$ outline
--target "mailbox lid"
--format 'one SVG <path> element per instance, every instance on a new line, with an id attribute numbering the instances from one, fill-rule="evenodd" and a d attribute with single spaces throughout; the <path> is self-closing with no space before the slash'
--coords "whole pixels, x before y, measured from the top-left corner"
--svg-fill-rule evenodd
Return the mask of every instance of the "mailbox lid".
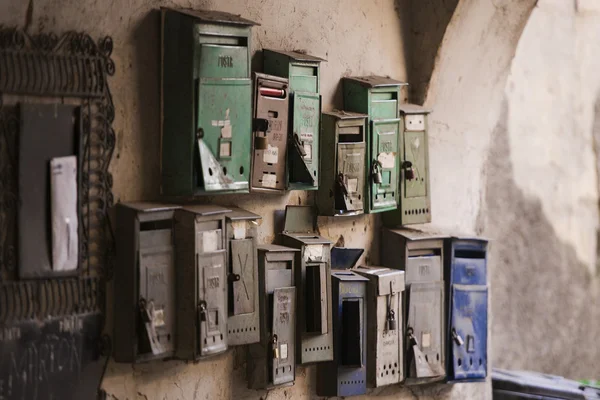
<path id="1" fill-rule="evenodd" d="M 454 379 L 485 379 L 487 368 L 487 360 L 488 290 L 487 286 L 475 285 L 452 285 L 451 292 L 452 300 L 450 336 L 452 348 L 452 370 Z M 463 344 L 459 345 L 452 338 L 453 331 L 462 338 Z"/>
<path id="2" fill-rule="evenodd" d="M 346 270 L 350 269 L 355 266 L 358 261 L 364 252 L 364 249 L 357 248 L 353 248 L 331 247 L 331 270 Z"/>
<path id="3" fill-rule="evenodd" d="M 396 294 L 405 290 L 405 272 L 400 270 L 376 266 L 360 266 L 354 271 L 364 276 L 369 278 L 369 280 L 373 282 L 377 288 L 377 296 L 391 295 L 392 289 Z"/>
<path id="4" fill-rule="evenodd" d="M 259 215 L 238 207 L 230 207 L 231 210 L 225 216 L 228 221 L 232 221 L 253 220 L 258 220 L 263 218 Z"/>
<path id="5" fill-rule="evenodd" d="M 331 270 L 331 277 L 340 282 L 367 282 L 368 279 L 352 271 L 348 270 Z"/>
<path id="6" fill-rule="evenodd" d="M 302 241 L 307 241 L 307 243 L 331 243 L 330 241 L 314 233 L 315 230 L 316 214 L 314 207 L 310 206 L 297 206 L 287 205 L 286 207 L 283 233 Z M 304 235 L 309 233 L 313 235 Z"/>
<path id="7" fill-rule="evenodd" d="M 403 114 L 428 114 L 432 112 L 432 110 L 418 105 L 406 103 L 404 103 L 399 105 L 399 111 Z"/>
<path id="8" fill-rule="evenodd" d="M 346 77 L 343 79 L 350 81 L 354 81 L 363 86 L 369 88 L 373 88 L 395 86 L 407 86 L 408 83 L 389 78 L 390 77 L 377 76 L 371 75 L 373 76 L 350 77 Z"/>
<path id="9" fill-rule="evenodd" d="M 214 23 L 244 26 L 251 26 L 260 25 L 259 23 L 243 18 L 239 15 L 229 13 L 221 11 L 209 10 L 203 10 L 183 9 L 167 7 L 161 7 L 161 10 L 166 10 L 181 13 L 195 18 L 200 21 L 208 23 Z"/>
<path id="10" fill-rule="evenodd" d="M 303 52 L 268 49 L 263 49 L 264 52 L 269 52 L 283 55 L 287 57 L 292 61 L 305 62 L 319 62 L 328 61 L 322 58 L 310 55 Z"/>
<path id="11" fill-rule="evenodd" d="M 322 114 L 333 116 L 334 118 L 345 121 L 350 120 L 356 120 L 358 121 L 366 119 L 369 116 L 366 114 L 360 113 L 342 110 L 335 110 L 331 111 L 323 112 Z"/>
<path id="12" fill-rule="evenodd" d="M 228 208 L 216 205 L 201 204 L 203 205 L 187 205 L 182 207 L 182 210 L 201 216 L 210 216 L 222 214 L 231 212 L 232 210 Z"/>
<path id="13" fill-rule="evenodd" d="M 172 204 L 168 204 L 148 202 L 127 202 L 123 203 L 118 203 L 120 206 L 129 208 L 142 213 L 158 212 L 175 210 L 181 208 L 181 206 Z"/>

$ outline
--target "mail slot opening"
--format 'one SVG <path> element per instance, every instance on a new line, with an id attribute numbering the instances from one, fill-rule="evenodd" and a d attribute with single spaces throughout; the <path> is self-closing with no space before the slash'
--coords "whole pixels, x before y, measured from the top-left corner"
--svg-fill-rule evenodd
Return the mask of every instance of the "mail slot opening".
<path id="1" fill-rule="evenodd" d="M 298 236 L 298 239 L 319 239 L 319 236 Z"/>
<path id="2" fill-rule="evenodd" d="M 361 354 L 360 319 L 360 299 L 345 299 L 342 303 L 342 330 L 341 334 L 342 338 L 342 349 L 341 347 L 342 364 L 348 366 L 356 366 L 360 367 L 362 364 Z"/>
<path id="3" fill-rule="evenodd" d="M 359 143 L 363 141 L 363 130 L 358 126 L 351 127 L 339 127 L 338 142 L 341 143 Z"/>
<path id="4" fill-rule="evenodd" d="M 140 226 L 139 227 L 140 231 L 150 231 L 155 230 L 172 229 L 172 222 L 171 218 L 166 220 L 160 220 L 140 222 Z"/>
<path id="5" fill-rule="evenodd" d="M 238 46 L 247 47 L 248 43 L 248 39 L 246 37 L 222 36 L 217 36 L 205 34 L 198 34 L 198 42 L 204 44 L 213 44 L 218 45 L 223 47 L 232 46 Z"/>
<path id="6" fill-rule="evenodd" d="M 441 249 L 418 249 L 414 250 L 410 250 L 409 253 L 409 258 L 417 257 L 432 256 L 441 256 Z"/>
<path id="7" fill-rule="evenodd" d="M 481 250 L 460 250 L 456 249 L 454 253 L 455 257 L 457 258 L 478 259 L 482 259 L 486 257 L 486 252 Z"/>
<path id="8" fill-rule="evenodd" d="M 325 276 L 324 271 L 324 265 L 308 265 L 306 268 L 306 296 L 305 300 L 306 330 L 308 332 L 315 332 L 322 333 L 323 323 L 322 324 L 323 314 L 323 308 L 325 304 L 325 292 L 326 288 L 324 280 Z"/>

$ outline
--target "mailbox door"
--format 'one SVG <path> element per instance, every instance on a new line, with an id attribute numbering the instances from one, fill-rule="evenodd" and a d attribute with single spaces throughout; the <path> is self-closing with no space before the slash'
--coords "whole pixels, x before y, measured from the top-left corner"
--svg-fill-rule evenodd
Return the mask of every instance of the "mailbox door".
<path id="1" fill-rule="evenodd" d="M 414 179 L 406 179 L 406 175 L 403 171 L 404 198 L 424 197 L 427 196 L 427 183 L 429 178 L 428 163 L 427 157 L 428 153 L 427 148 L 427 139 L 425 131 L 404 131 L 404 161 L 408 161 L 412 164 L 412 168 L 414 172 Z"/>
<path id="2" fill-rule="evenodd" d="M 430 378 L 444 375 L 443 328 L 443 282 L 431 282 L 429 283 L 411 283 L 408 292 L 408 304 L 407 333 L 411 330 L 417 343 L 417 349 L 413 349 L 410 342 L 408 343 L 409 351 L 415 351 L 411 356 L 411 365 L 407 373 L 410 378 Z"/>
<path id="3" fill-rule="evenodd" d="M 175 283 L 174 254 L 172 245 L 161 247 L 144 248 L 139 251 L 140 268 L 139 279 L 139 290 L 140 298 L 145 300 L 148 312 L 152 320 L 144 325 L 149 343 L 151 352 L 155 355 L 174 351 L 175 323 L 175 294 L 174 289 Z M 170 240 L 171 230 L 165 230 L 168 235 Z M 153 231 L 149 233 L 154 234 L 161 231 Z M 145 343 L 146 339 L 139 343 Z"/>
<path id="4" fill-rule="evenodd" d="M 474 257 L 471 254 L 464 254 L 460 251 L 456 251 L 453 260 L 452 282 L 450 283 L 457 284 L 482 285 L 487 285 L 487 277 L 485 253 L 479 252 L 476 254 L 482 256 L 478 258 Z"/>
<path id="5" fill-rule="evenodd" d="M 233 315 L 238 315 L 252 313 L 255 311 L 255 302 L 254 297 L 257 293 L 254 293 L 255 287 L 255 277 L 254 252 L 253 239 L 248 239 L 230 240 L 230 256 L 231 270 L 233 279 L 230 280 L 230 288 L 229 293 L 231 293 L 230 304 L 230 308 Z"/>
<path id="6" fill-rule="evenodd" d="M 288 146 L 289 148 L 289 178 L 290 188 L 294 188 L 294 184 L 298 184 L 302 186 L 307 186 L 313 189 L 318 188 L 319 176 L 319 142 L 321 98 L 318 93 L 303 92 L 295 91 L 292 96 L 293 110 L 293 122 L 291 142 Z"/>
<path id="7" fill-rule="evenodd" d="M 274 386 L 294 381 L 295 373 L 295 302 L 296 296 L 295 287 L 276 288 L 272 295 L 272 337 L 270 347 L 270 359 L 272 359 L 271 377 Z"/>
<path id="8" fill-rule="evenodd" d="M 338 143 L 338 153 L 336 180 L 340 178 L 342 182 L 337 184 L 339 195 L 336 195 L 336 204 L 335 208 L 338 210 L 359 211 L 363 210 L 364 169 L 365 161 L 365 148 L 364 143 Z"/>
<path id="9" fill-rule="evenodd" d="M 397 205 L 398 192 L 397 189 L 397 173 L 398 167 L 400 119 L 390 119 L 388 120 L 377 120 L 371 122 L 371 158 L 369 166 L 370 196 L 371 212 L 377 212 L 396 209 Z M 375 183 L 376 170 L 381 176 L 381 183 Z"/>
<path id="10" fill-rule="evenodd" d="M 487 368 L 487 287 L 480 285 L 451 285 L 451 299 L 452 303 L 450 332 L 452 364 L 454 376 L 450 379 L 485 379 Z M 455 335 L 461 340 L 454 339 Z"/>
<path id="11" fill-rule="evenodd" d="M 402 309 L 401 305 L 402 291 L 393 295 L 383 295 L 377 296 L 377 341 L 375 345 L 376 357 L 376 373 L 375 386 L 377 387 L 397 383 L 402 381 L 402 365 L 403 359 L 401 355 L 403 351 L 402 340 L 403 335 L 402 328 Z M 393 310 L 397 321 L 395 330 L 389 330 L 388 321 L 389 309 Z"/>
<path id="12" fill-rule="evenodd" d="M 198 170 L 198 185 L 203 187 L 205 191 L 239 190 L 248 189 L 248 183 L 250 171 L 251 139 L 251 79 L 203 79 L 198 83 L 197 126 L 200 133 L 197 138 L 198 151 L 200 163 Z"/>

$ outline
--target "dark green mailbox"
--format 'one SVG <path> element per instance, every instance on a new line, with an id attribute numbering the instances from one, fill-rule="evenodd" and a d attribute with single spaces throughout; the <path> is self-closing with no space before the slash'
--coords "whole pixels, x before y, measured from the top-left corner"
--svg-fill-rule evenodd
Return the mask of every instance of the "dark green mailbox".
<path id="1" fill-rule="evenodd" d="M 390 78 L 375 76 L 349 77 L 343 79 L 344 105 L 345 110 L 368 114 L 368 134 L 366 139 L 367 149 L 366 180 L 365 193 L 368 197 L 364 203 L 366 213 L 373 213 L 393 210 L 397 208 L 399 196 L 398 175 L 402 151 L 401 124 L 399 112 L 399 107 L 401 99 L 401 88 L 407 84 Z"/>
<path id="2" fill-rule="evenodd" d="M 293 51 L 281 51 L 264 49 L 263 53 L 265 73 L 289 79 L 291 99 L 288 147 L 288 179 L 287 190 L 317 190 L 319 186 L 319 160 L 320 156 L 319 143 L 321 108 L 320 83 L 320 63 L 324 59 Z"/>
<path id="3" fill-rule="evenodd" d="M 250 171 L 252 126 L 251 119 L 252 84 L 250 76 L 251 28 L 256 23 L 231 14 L 215 11 L 178 10 L 163 8 L 161 13 L 162 39 L 162 92 L 161 103 L 162 117 L 161 168 L 162 180 L 161 193 L 168 196 L 184 196 L 221 193 L 248 192 Z"/>
<path id="4" fill-rule="evenodd" d="M 321 163 L 321 190 L 317 191 L 316 202 L 318 207 L 319 215 L 334 216 L 358 215 L 363 213 L 365 166 L 365 123 L 366 115 L 357 113 L 342 111 L 322 113 L 321 147 L 322 151 Z"/>

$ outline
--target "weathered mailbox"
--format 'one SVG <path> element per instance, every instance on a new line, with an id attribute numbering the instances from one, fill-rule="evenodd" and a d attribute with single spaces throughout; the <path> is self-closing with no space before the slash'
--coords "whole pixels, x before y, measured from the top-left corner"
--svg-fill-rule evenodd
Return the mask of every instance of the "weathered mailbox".
<path id="1" fill-rule="evenodd" d="M 286 206 L 284 229 L 282 236 L 282 244 L 294 248 L 300 249 L 296 256 L 296 281 L 298 303 L 297 310 L 297 356 L 299 364 L 303 364 L 333 360 L 333 344 L 331 304 L 331 277 L 330 250 L 331 242 L 315 233 L 315 218 L 313 206 Z"/>
<path id="2" fill-rule="evenodd" d="M 290 120 L 291 124 L 288 128 L 288 177 L 287 190 L 317 190 L 319 186 L 319 169 L 320 151 L 319 144 L 321 107 L 320 84 L 320 63 L 326 60 L 299 52 L 264 49 L 263 53 L 265 73 L 282 77 L 289 79 L 290 95 L 291 93 Z"/>
<path id="3" fill-rule="evenodd" d="M 114 357 L 117 362 L 140 362 L 174 356 L 176 335 L 175 260 L 173 233 L 173 215 L 178 206 L 152 203 L 119 203 L 116 208 L 117 227 L 116 234 L 116 247 L 117 265 L 115 269 L 115 310 Z"/>
<path id="4" fill-rule="evenodd" d="M 358 215 L 364 212 L 363 204 L 365 189 L 364 181 L 365 177 L 365 121 L 367 115 L 343 111 L 322 113 L 321 150 L 321 180 L 320 189 L 317 194 L 317 203 L 319 215 L 335 216 L 342 215 Z"/>
<path id="5" fill-rule="evenodd" d="M 479 238 L 457 238 L 446 239 L 445 250 L 446 263 L 445 273 L 448 313 L 448 327 L 447 336 L 448 350 L 447 361 L 448 381 L 453 382 L 478 381 L 485 380 L 487 373 L 487 347 L 488 307 L 487 266 L 487 241 Z"/>
<path id="6" fill-rule="evenodd" d="M 183 359 L 194 360 L 222 352 L 227 349 L 227 289 L 226 276 L 227 260 L 225 215 L 232 210 L 212 205 L 194 205 L 181 208 L 175 212 L 175 221 L 177 292 L 177 356 Z"/>
<path id="7" fill-rule="evenodd" d="M 258 274 L 257 251 L 257 226 L 262 217 L 258 215 L 242 209 L 231 207 L 232 212 L 226 213 L 227 230 L 228 274 L 227 280 L 228 292 L 228 319 L 227 323 L 228 345 L 240 345 L 258 342 L 260 337 L 259 312 Z"/>
<path id="8" fill-rule="evenodd" d="M 367 310 L 369 317 L 367 321 L 368 336 L 367 357 L 367 372 L 368 382 L 371 387 L 376 387 L 398 383 L 404 379 L 404 336 L 403 299 L 405 284 L 404 271 L 382 267 L 370 266 L 360 266 L 353 271 L 369 279 L 367 301 Z"/>
<path id="9" fill-rule="evenodd" d="M 386 267 L 405 270 L 406 295 L 405 338 L 406 347 L 405 360 L 406 385 L 434 382 L 445 379 L 445 359 L 444 288 L 442 267 L 443 263 L 443 236 L 438 236 L 415 230 L 403 229 L 396 230 L 384 228 L 381 243 L 381 259 Z"/>
<path id="10" fill-rule="evenodd" d="M 401 124 L 399 112 L 401 97 L 401 88 L 407 84 L 385 77 L 373 76 L 364 77 L 349 77 L 343 79 L 344 103 L 344 110 L 368 114 L 368 133 L 366 139 L 366 190 L 365 212 L 372 213 L 387 211 L 396 209 L 399 197 L 398 177 L 402 151 Z"/>
<path id="11" fill-rule="evenodd" d="M 191 10 L 162 8 L 161 12 L 162 32 L 162 96 L 161 100 L 162 120 L 161 162 L 162 183 L 161 190 L 164 195 L 195 195 L 236 192 L 248 192 L 249 186 L 252 129 L 251 120 L 252 87 L 250 73 L 251 39 L 251 28 L 255 23 L 235 15 L 217 11 Z"/>
<path id="12" fill-rule="evenodd" d="M 292 385 L 295 379 L 296 295 L 296 289 L 294 285 L 294 258 L 299 250 L 277 245 L 263 245 L 258 248 L 259 273 L 260 325 L 260 343 L 248 345 L 247 369 L 248 387 L 252 389 L 258 389 Z"/>
<path id="13" fill-rule="evenodd" d="M 347 396 L 366 394 L 367 368 L 366 356 L 367 350 L 367 322 L 368 318 L 367 303 L 367 279 L 349 270 L 332 270 L 332 287 L 333 309 L 334 356 L 332 361 L 318 364 L 317 373 L 317 396 Z"/>
<path id="14" fill-rule="evenodd" d="M 400 104 L 401 123 L 401 147 L 399 183 L 400 187 L 400 199 L 398 209 L 388 212 L 383 219 L 384 223 L 388 226 L 395 226 L 431 222 L 431 204 L 430 195 L 428 129 L 427 120 L 430 110 L 411 104 Z"/>
<path id="15" fill-rule="evenodd" d="M 255 73 L 254 88 L 253 153 L 251 187 L 252 191 L 272 193 L 282 193 L 286 187 L 286 166 L 288 146 L 288 121 L 289 99 L 289 86 L 288 79 L 264 74 Z"/>

